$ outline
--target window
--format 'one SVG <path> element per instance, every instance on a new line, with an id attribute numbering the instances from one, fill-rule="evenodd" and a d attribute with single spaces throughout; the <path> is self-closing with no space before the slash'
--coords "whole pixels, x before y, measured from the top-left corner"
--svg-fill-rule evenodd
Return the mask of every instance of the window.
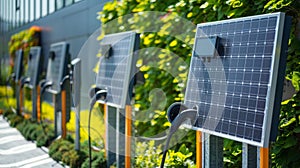
<path id="1" fill-rule="evenodd" d="M 24 19 L 24 23 L 28 23 L 29 21 L 29 1 L 27 0 L 25 0 L 25 8 L 24 12 L 25 10 Z"/>
<path id="2" fill-rule="evenodd" d="M 20 0 L 16 0 L 15 3 L 15 13 L 16 17 L 15 22 L 16 20 L 16 25 L 17 27 L 20 26 L 21 21 L 20 20 L 21 13 L 20 10 Z"/>
<path id="3" fill-rule="evenodd" d="M 48 0 L 49 4 L 48 9 L 49 7 L 49 14 L 54 12 L 55 10 L 55 0 Z"/>
<path id="4" fill-rule="evenodd" d="M 66 2 L 65 1 L 66 5 L 65 6 L 71 5 L 73 2 L 73 0 L 65 0 Z"/>
<path id="5" fill-rule="evenodd" d="M 39 19 L 41 16 L 41 3 L 40 2 L 42 1 L 38 0 L 35 0 L 35 19 Z"/>
<path id="6" fill-rule="evenodd" d="M 20 24 L 23 25 L 24 23 L 24 19 L 25 15 L 24 17 L 25 11 L 25 6 L 24 8 L 25 3 L 24 5 L 24 0 L 21 0 L 20 3 L 20 12 L 19 10 L 20 14 L 20 19 L 19 17 L 20 21 Z"/>
<path id="7" fill-rule="evenodd" d="M 35 1 L 33 0 L 28 0 L 30 1 L 29 8 L 30 17 L 29 21 L 31 22 L 34 21 L 35 18 L 34 14 L 35 16 Z"/>
<path id="8" fill-rule="evenodd" d="M 5 6 L 5 1 L 0 1 L 0 31 L 1 33 L 4 32 L 4 17 L 5 11 L 4 4 Z"/>
<path id="9" fill-rule="evenodd" d="M 56 10 L 60 9 L 64 7 L 64 0 L 56 0 Z"/>
<path id="10" fill-rule="evenodd" d="M 46 16 L 48 12 L 47 5 L 47 1 L 44 0 L 39 2 L 41 2 L 42 9 L 41 7 L 42 11 L 42 16 Z"/>
<path id="11" fill-rule="evenodd" d="M 1 20 L 0 30 L 1 32 L 8 31 L 38 19 L 56 11 L 57 10 L 63 9 L 64 7 L 69 6 L 77 2 L 84 1 L 82 0 L 0 0 L 0 22 Z"/>
<path id="12" fill-rule="evenodd" d="M 15 6 L 15 4 L 16 6 L 15 1 L 11 1 L 11 8 L 9 9 L 13 9 L 11 11 L 12 14 L 11 19 L 12 24 L 12 28 L 15 28 L 16 22 L 16 17 Z"/>

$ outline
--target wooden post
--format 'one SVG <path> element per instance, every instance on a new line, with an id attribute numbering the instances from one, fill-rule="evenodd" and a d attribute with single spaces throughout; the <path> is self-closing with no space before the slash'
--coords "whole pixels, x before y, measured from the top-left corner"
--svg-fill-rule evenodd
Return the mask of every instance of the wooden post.
<path id="1" fill-rule="evenodd" d="M 125 143 L 126 144 L 125 149 L 125 168 L 130 168 L 131 166 L 131 134 L 132 128 L 131 113 L 132 109 L 130 105 L 126 105 L 125 110 L 125 117 L 126 115 L 125 122 L 126 126 L 125 135 L 126 136 Z"/>
<path id="2" fill-rule="evenodd" d="M 20 102 L 19 107 L 19 114 L 22 115 L 23 100 L 23 89 L 21 87 L 21 81 L 19 81 L 18 85 L 19 83 L 19 104 Z"/>
<path id="3" fill-rule="evenodd" d="M 200 131 L 196 131 L 196 167 L 198 168 L 202 168 L 202 132 Z"/>
<path id="4" fill-rule="evenodd" d="M 267 148 L 262 148 L 264 147 L 260 148 L 260 168 L 269 168 L 269 150 L 268 146 Z"/>
<path id="5" fill-rule="evenodd" d="M 67 100 L 66 95 L 66 90 L 62 90 L 61 95 L 62 109 L 61 108 L 62 114 L 62 124 L 61 122 L 62 126 L 61 125 L 62 129 L 62 138 L 64 138 L 65 140 L 67 132 L 66 123 L 66 114 L 67 116 L 66 112 L 66 108 L 67 110 L 66 105 L 66 98 Z"/>
<path id="6" fill-rule="evenodd" d="M 37 86 L 37 121 L 40 122 L 41 118 L 41 107 L 42 109 L 41 104 L 40 89 L 40 86 Z"/>

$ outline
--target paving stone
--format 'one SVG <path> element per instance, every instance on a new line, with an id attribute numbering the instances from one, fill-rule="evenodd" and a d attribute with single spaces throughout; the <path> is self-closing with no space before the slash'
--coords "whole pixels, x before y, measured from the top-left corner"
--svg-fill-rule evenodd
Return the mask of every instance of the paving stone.
<path id="1" fill-rule="evenodd" d="M 9 127 L 9 125 L 6 120 L 5 121 L 1 115 L 0 118 L 0 168 L 11 168 L 16 167 L 29 168 L 33 167 L 38 168 L 43 168 L 47 167 L 56 168 L 62 168 L 63 166 L 55 161 L 51 158 L 50 158 L 48 154 L 40 148 L 37 148 L 33 142 L 25 140 L 23 136 L 21 135 L 19 131 L 14 128 Z"/>

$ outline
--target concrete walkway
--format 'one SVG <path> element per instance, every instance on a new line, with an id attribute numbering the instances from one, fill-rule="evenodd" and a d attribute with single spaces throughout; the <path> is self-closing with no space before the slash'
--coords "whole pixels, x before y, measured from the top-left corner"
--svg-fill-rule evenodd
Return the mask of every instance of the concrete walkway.
<path id="1" fill-rule="evenodd" d="M 40 148 L 36 147 L 35 143 L 25 140 L 18 130 L 10 127 L 6 120 L 0 115 L 0 168 L 12 168 L 16 167 L 19 168 L 32 168 L 30 167 L 39 168 L 61 168 L 63 167 L 51 158 L 49 156 L 45 151 Z"/>

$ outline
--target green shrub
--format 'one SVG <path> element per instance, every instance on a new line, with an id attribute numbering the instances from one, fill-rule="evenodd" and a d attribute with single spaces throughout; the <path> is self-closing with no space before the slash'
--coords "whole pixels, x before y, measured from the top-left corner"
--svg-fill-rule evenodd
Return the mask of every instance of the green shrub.
<path id="1" fill-rule="evenodd" d="M 10 121 L 11 119 L 16 117 L 18 115 L 13 112 L 11 112 L 6 115 L 6 119 Z"/>
<path id="2" fill-rule="evenodd" d="M 160 145 L 156 146 L 154 141 L 150 141 L 149 143 L 144 142 L 140 143 L 137 143 L 136 152 L 136 163 L 135 167 L 139 168 L 150 167 L 158 167 L 160 164 L 162 157 L 161 152 L 162 154 L 162 150 Z M 196 166 L 192 163 L 194 162 L 190 160 L 191 155 L 192 157 L 192 152 L 190 152 L 188 148 L 183 143 L 177 152 L 173 151 L 175 150 L 170 150 L 168 151 L 165 163 L 166 168 L 167 167 L 181 168 L 185 167 L 188 168 Z"/>
<path id="3" fill-rule="evenodd" d="M 29 123 L 31 124 L 27 124 L 25 127 L 23 132 L 24 132 L 23 136 L 28 140 L 36 140 L 37 136 L 37 135 L 36 131 L 39 126 L 37 124 Z"/>
<path id="4" fill-rule="evenodd" d="M 59 161 L 62 159 L 62 155 L 66 152 L 68 151 L 72 148 L 72 144 L 68 141 L 63 139 L 60 139 L 55 141 L 50 145 L 49 150 L 49 154 L 54 160 Z"/>
<path id="5" fill-rule="evenodd" d="M 149 67 L 152 65 L 157 65 L 166 69 L 168 63 L 174 67 L 178 67 L 179 61 L 175 60 L 168 56 L 171 52 L 177 55 L 189 64 L 192 51 L 191 45 L 194 43 L 194 31 L 187 28 L 180 22 L 173 21 L 181 17 L 189 20 L 194 24 L 253 15 L 275 12 L 284 12 L 293 17 L 293 24 L 289 44 L 286 74 L 286 78 L 291 79 L 293 84 L 298 91 L 300 90 L 300 68 L 299 64 L 300 54 L 299 27 L 295 28 L 299 21 L 300 11 L 300 5 L 299 1 L 293 0 L 262 0 L 258 1 L 248 0 L 230 0 L 226 1 L 214 0 L 171 0 L 167 1 L 159 0 L 154 1 L 150 0 L 139 1 L 133 0 L 107 2 L 100 13 L 99 17 L 102 23 L 102 35 L 98 38 L 101 39 L 104 34 L 133 30 L 141 33 L 140 49 L 155 47 L 161 48 L 167 51 L 160 53 L 156 51 L 150 52 L 139 52 L 144 57 L 139 62 L 139 70 L 143 72 L 146 79 L 145 83 L 135 87 L 135 100 L 138 115 L 141 113 L 150 117 L 149 121 L 136 121 L 135 125 L 137 129 L 137 136 L 149 136 L 156 135 L 162 131 L 169 127 L 165 111 L 170 104 L 177 101 L 182 101 L 184 96 L 181 92 L 185 86 L 187 75 L 184 70 L 179 74 L 183 76 L 180 81 L 176 80 L 167 72 L 157 68 Z M 279 135 L 276 142 L 272 145 L 272 167 L 299 167 L 300 155 L 295 155 L 295 153 L 300 153 L 300 120 L 299 105 L 300 97 L 299 92 L 287 104 L 283 104 L 281 109 L 280 120 Z M 223 140 L 228 143 L 234 146 L 224 146 L 226 165 L 233 167 L 241 167 L 241 145 L 236 144 L 229 140 Z M 151 108 L 152 101 L 150 93 L 154 88 L 161 88 L 165 93 L 167 101 L 164 109 L 155 109 Z M 195 150 L 195 143 L 194 134 L 189 133 L 182 143 L 187 144 L 187 148 L 191 150 Z M 136 14 L 145 11 L 155 11 L 162 12 L 160 16 L 149 20 L 147 17 L 151 17 L 147 12 Z M 186 30 L 182 32 L 182 38 L 174 37 L 173 33 L 179 29 Z M 157 32 L 143 32 L 153 25 L 159 27 Z M 181 144 L 177 144 L 173 149 L 178 150 Z M 115 18 L 118 21 L 114 24 L 111 24 Z M 126 17 L 127 13 L 135 17 Z M 194 161 L 196 156 L 192 156 Z"/>
<path id="6" fill-rule="evenodd" d="M 37 129 L 36 131 L 37 135 L 37 146 L 39 147 L 44 146 L 48 147 L 52 141 L 55 137 L 54 131 L 53 128 L 52 128 L 48 125 L 43 125 L 45 126 L 40 125 Z"/>
<path id="7" fill-rule="evenodd" d="M 86 158 L 87 157 L 86 153 L 82 151 L 78 151 L 74 150 L 74 144 L 68 140 L 60 139 L 55 141 L 50 145 L 49 150 L 49 154 L 53 159 L 57 161 L 61 161 L 65 164 L 70 166 L 71 168 L 75 168 L 80 167 L 83 162 Z"/>
<path id="8" fill-rule="evenodd" d="M 47 153 L 51 156 L 59 149 L 60 145 L 60 141 L 63 141 L 61 139 L 59 140 L 53 141 L 49 147 L 49 152 Z"/>
<path id="9" fill-rule="evenodd" d="M 62 161 L 66 164 L 70 166 L 72 168 L 76 168 L 81 167 L 82 164 L 87 157 L 85 153 L 81 151 L 77 151 L 74 149 L 69 150 L 71 151 L 65 152 L 62 156 Z"/>
<path id="10" fill-rule="evenodd" d="M 3 113 L 3 117 L 6 118 L 10 115 L 15 114 L 10 110 L 5 110 Z"/>
<path id="11" fill-rule="evenodd" d="M 22 135 L 24 135 L 24 130 L 28 124 L 30 124 L 28 120 L 24 120 L 22 123 L 18 124 L 16 128 L 19 130 Z"/>
<path id="12" fill-rule="evenodd" d="M 95 168 L 106 168 L 107 166 L 107 164 L 105 156 L 105 151 L 103 150 L 101 150 L 98 152 L 93 151 L 92 154 L 92 166 L 90 167 Z M 82 166 L 82 168 L 89 168 L 89 158 L 87 157 L 83 163 Z"/>
<path id="13" fill-rule="evenodd" d="M 101 151 L 93 151 L 92 149 L 92 167 L 95 168 L 99 167 L 101 168 L 105 168 L 107 165 L 105 154 L 105 151 L 104 146 L 105 146 L 103 141 L 101 141 L 97 143 L 99 144 L 92 142 L 92 146 L 96 146 L 101 149 L 99 150 Z M 82 164 L 82 167 L 85 168 L 89 168 L 89 160 L 88 156 L 89 154 L 88 141 L 84 141 L 81 145 L 81 149 L 85 154 L 87 158 L 86 158 Z"/>
<path id="14" fill-rule="evenodd" d="M 226 139 L 224 139 L 224 160 L 223 158 L 224 163 L 224 167 L 237 168 L 239 168 L 242 163 L 242 144 L 238 142 Z"/>
<path id="15" fill-rule="evenodd" d="M 10 120 L 10 126 L 15 127 L 22 122 L 23 122 L 24 118 L 22 116 L 17 115 L 13 116 Z"/>

